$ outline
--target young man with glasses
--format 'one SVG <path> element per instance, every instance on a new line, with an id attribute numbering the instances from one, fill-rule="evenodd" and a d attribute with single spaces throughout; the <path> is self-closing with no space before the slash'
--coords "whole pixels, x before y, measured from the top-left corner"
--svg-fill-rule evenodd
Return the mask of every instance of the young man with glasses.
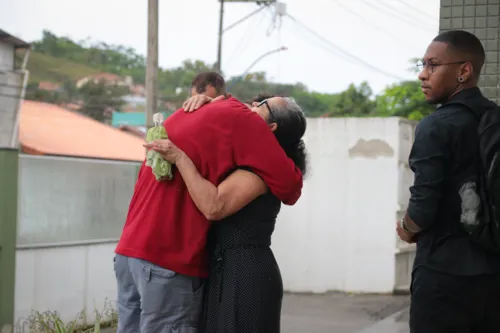
<path id="1" fill-rule="evenodd" d="M 415 176 L 414 185 L 410 188 L 411 198 L 405 215 L 397 224 L 398 235 L 404 242 L 417 243 L 417 251 L 412 275 L 410 321 L 411 333 L 429 333 L 462 332 L 487 333 L 500 332 L 500 256 L 487 251 L 473 241 L 467 230 L 479 223 L 480 205 L 477 158 L 479 154 L 478 113 L 497 108 L 496 104 L 483 97 L 477 85 L 485 57 L 484 49 L 477 37 L 465 31 L 449 31 L 438 35 L 428 47 L 423 60 L 419 64 L 421 87 L 428 103 L 440 105 L 435 112 L 423 119 L 416 128 L 415 139 L 409 158 L 409 164 Z"/>

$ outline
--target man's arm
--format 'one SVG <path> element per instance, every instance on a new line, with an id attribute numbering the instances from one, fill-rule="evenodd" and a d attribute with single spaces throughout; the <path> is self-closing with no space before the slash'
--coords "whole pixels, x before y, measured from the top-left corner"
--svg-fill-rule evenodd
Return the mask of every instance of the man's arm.
<path id="1" fill-rule="evenodd" d="M 409 165 L 415 176 L 414 184 L 410 189 L 411 195 L 408 208 L 404 218 L 404 225 L 405 229 L 415 234 L 432 227 L 436 219 L 436 216 L 442 195 L 442 187 L 445 177 L 445 166 L 449 156 L 450 149 L 448 143 L 450 139 L 450 135 L 445 126 L 438 122 L 432 117 L 428 117 L 417 126 L 415 134 L 415 140 L 409 158 Z"/>
<path id="2" fill-rule="evenodd" d="M 266 123 L 258 114 L 242 106 L 241 109 L 235 110 L 234 121 L 232 135 L 233 153 L 236 164 L 240 167 L 248 168 L 261 177 L 272 193 L 285 204 L 292 205 L 296 203 L 300 196 L 303 183 L 301 171 L 295 165 L 293 161 L 289 159 Z"/>

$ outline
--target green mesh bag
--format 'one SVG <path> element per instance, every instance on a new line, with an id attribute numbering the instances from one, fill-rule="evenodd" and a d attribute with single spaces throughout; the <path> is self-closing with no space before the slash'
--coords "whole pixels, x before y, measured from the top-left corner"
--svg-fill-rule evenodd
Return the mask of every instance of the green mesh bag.
<path id="1" fill-rule="evenodd" d="M 172 179 L 172 167 L 171 163 L 167 161 L 157 152 L 151 149 L 147 153 L 146 161 L 146 165 L 151 167 L 152 171 L 155 176 L 157 181 L 169 180 Z M 147 132 L 146 137 L 146 141 L 149 142 L 160 139 L 168 139 L 166 131 L 163 125 L 163 116 L 160 112 L 153 115 L 154 127 L 150 128 Z"/>

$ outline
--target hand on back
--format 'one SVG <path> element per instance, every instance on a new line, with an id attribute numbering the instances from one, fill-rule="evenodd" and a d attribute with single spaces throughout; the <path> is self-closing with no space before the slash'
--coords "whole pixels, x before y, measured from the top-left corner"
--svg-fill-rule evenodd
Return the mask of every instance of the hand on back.
<path id="1" fill-rule="evenodd" d="M 216 102 L 225 99 L 225 96 L 222 95 L 215 98 L 212 98 L 202 94 L 200 95 L 193 96 L 186 100 L 183 104 L 183 108 L 185 112 L 193 112 L 198 109 L 205 104 L 210 103 Z"/>

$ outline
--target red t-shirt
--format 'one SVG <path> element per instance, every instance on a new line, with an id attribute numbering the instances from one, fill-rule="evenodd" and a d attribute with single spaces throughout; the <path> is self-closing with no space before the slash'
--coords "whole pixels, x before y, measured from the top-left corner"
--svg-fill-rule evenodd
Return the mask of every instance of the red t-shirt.
<path id="1" fill-rule="evenodd" d="M 249 168 L 263 179 L 272 193 L 286 204 L 292 205 L 300 198 L 302 186 L 302 174 L 286 155 L 263 119 L 236 99 L 230 98 L 223 101 L 207 104 L 195 112 L 189 113 L 179 110 L 169 117 L 164 124 L 170 139 L 191 158 L 202 176 L 217 186 L 234 170 L 239 167 Z M 160 182 L 156 181 L 151 169 L 143 164 L 140 170 L 124 228 L 116 250 L 117 254 L 141 259 L 185 275 L 206 277 L 208 273 L 207 258 L 205 251 L 207 232 L 210 224 L 194 204 L 180 175 L 175 168 L 173 180 Z"/>

